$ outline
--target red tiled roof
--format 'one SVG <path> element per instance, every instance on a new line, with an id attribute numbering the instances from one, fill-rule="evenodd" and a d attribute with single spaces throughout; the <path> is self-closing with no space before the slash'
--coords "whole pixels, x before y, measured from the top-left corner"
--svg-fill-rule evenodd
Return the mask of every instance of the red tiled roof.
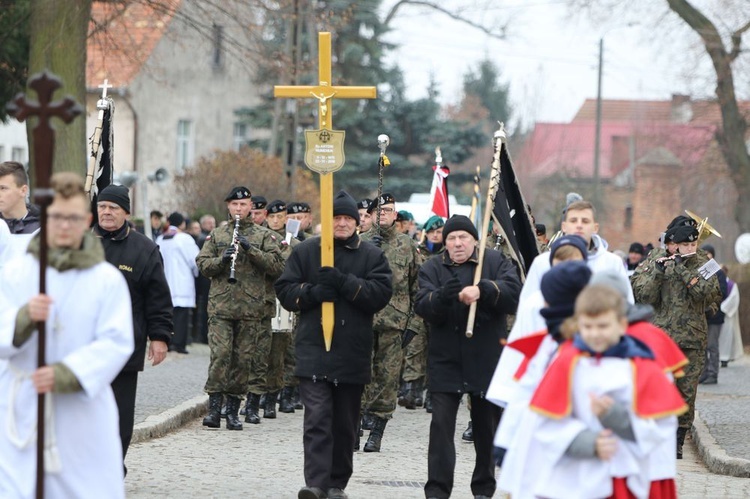
<path id="1" fill-rule="evenodd" d="M 92 6 L 92 20 L 89 25 L 89 36 L 87 46 L 86 88 L 97 88 L 105 78 L 116 88 L 126 87 L 139 72 L 164 34 L 175 12 L 180 6 L 181 0 L 170 0 L 167 7 L 158 9 L 138 2 L 121 3 L 107 2 L 94 2 Z"/>
<path id="2" fill-rule="evenodd" d="M 602 122 L 609 121 L 676 122 L 672 115 L 674 107 L 677 102 L 684 102 L 689 108 L 692 113 L 688 122 L 695 124 L 721 124 L 721 114 L 717 100 L 691 100 L 687 97 L 676 97 L 672 100 L 655 101 L 643 100 L 618 100 L 608 99 L 602 100 Z M 572 121 L 576 122 L 583 121 L 592 121 L 596 119 L 596 99 L 586 99 Z M 750 117 L 750 101 L 738 101 L 740 110 L 745 116 Z"/>
<path id="3" fill-rule="evenodd" d="M 526 142 L 520 152 L 518 162 L 525 176 L 544 177 L 557 173 L 562 173 L 572 177 L 594 177 L 595 123 L 591 121 L 575 121 L 569 124 L 553 123 L 537 123 L 530 137 Z M 615 160 L 617 164 L 612 164 L 615 140 L 617 138 L 628 142 L 630 137 L 635 137 L 635 159 L 638 160 L 650 150 L 660 146 L 669 150 L 685 164 L 696 164 L 703 156 L 714 135 L 716 126 L 710 125 L 686 125 L 662 123 L 604 122 L 601 128 L 600 159 L 599 176 L 604 179 L 613 177 L 628 165 L 627 149 L 624 155 Z"/>

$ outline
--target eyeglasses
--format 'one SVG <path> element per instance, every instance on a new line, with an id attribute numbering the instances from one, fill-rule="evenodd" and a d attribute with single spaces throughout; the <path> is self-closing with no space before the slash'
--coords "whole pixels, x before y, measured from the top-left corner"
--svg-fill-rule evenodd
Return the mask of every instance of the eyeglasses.
<path id="1" fill-rule="evenodd" d="M 82 224 L 86 219 L 86 217 L 81 215 L 64 215 L 56 213 L 48 214 L 48 219 L 52 222 L 56 224 L 61 225 L 67 222 L 73 225 Z"/>
<path id="2" fill-rule="evenodd" d="M 394 208 L 386 207 L 382 207 L 380 208 L 381 212 L 389 214 L 393 213 L 395 210 Z"/>

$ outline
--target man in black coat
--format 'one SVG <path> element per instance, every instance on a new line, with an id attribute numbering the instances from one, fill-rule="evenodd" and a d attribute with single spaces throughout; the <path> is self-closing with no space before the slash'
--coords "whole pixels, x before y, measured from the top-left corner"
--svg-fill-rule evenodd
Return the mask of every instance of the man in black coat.
<path id="1" fill-rule="evenodd" d="M 300 393 L 304 407 L 304 471 L 306 486 L 298 492 L 299 499 L 346 498 L 345 489 L 353 470 L 353 454 L 364 385 L 370 382 L 373 341 L 373 315 L 386 306 L 392 296 L 391 271 L 382 251 L 374 245 L 362 242 L 356 232 L 360 217 L 356 203 L 345 191 L 339 191 L 334 200 L 334 267 L 321 267 L 320 237 L 308 238 L 293 249 L 282 275 L 275 283 L 276 295 L 285 309 L 300 313 L 295 340 L 296 367 L 295 374 L 300 380 Z M 325 350 L 321 321 L 321 302 L 335 302 L 335 321 L 331 350 Z"/>
<path id="2" fill-rule="evenodd" d="M 473 278 L 477 264 L 477 230 L 467 217 L 458 215 L 449 219 L 442 230 L 446 252 L 434 256 L 422 265 L 419 274 L 419 287 L 415 311 L 429 323 L 428 370 L 433 409 L 428 450 L 428 480 L 425 486 L 425 493 L 428 498 L 449 498 L 452 491 L 456 455 L 454 441 L 457 412 L 463 393 L 469 394 L 471 401 L 471 416 L 476 457 L 470 489 L 476 498 L 492 497 L 496 488 L 493 456 L 493 436 L 499 422 L 500 409 L 484 398 L 501 352 L 500 340 L 506 336 L 506 314 L 515 313 L 521 286 L 516 270 L 511 260 L 505 258 L 501 252 L 489 249 L 485 252 L 480 282 L 474 287 Z M 472 339 L 466 336 L 469 307 L 474 301 L 478 304 Z"/>
<path id="3" fill-rule="evenodd" d="M 101 191 L 97 199 L 97 212 L 98 222 L 94 227 L 94 233 L 101 238 L 106 260 L 120 270 L 128 283 L 132 305 L 134 337 L 134 352 L 123 369 L 111 384 L 118 407 L 120 430 L 124 459 L 132 437 L 138 372 L 144 369 L 147 338 L 151 340 L 148 351 L 148 358 L 154 366 L 162 362 L 166 355 L 173 329 L 173 308 L 169 286 L 165 277 L 162 259 L 157 245 L 146 236 L 133 229 L 127 221 L 130 211 L 130 201 L 127 187 L 112 184 Z"/>

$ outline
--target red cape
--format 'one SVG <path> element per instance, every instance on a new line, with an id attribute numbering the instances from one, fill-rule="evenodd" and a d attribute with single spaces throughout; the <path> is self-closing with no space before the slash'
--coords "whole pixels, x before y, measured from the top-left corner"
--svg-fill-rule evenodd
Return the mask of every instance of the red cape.
<path id="1" fill-rule="evenodd" d="M 682 377 L 684 373 L 682 368 L 688 364 L 688 360 L 676 343 L 660 328 L 646 321 L 642 321 L 629 325 L 625 333 L 645 343 L 654 354 L 656 362 L 662 367 L 665 372 L 671 372 L 676 377 Z"/>

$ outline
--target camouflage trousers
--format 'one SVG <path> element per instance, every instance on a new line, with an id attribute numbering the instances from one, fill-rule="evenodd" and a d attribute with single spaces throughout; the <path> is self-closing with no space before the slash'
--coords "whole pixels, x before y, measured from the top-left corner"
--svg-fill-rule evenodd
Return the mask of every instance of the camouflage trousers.
<path id="1" fill-rule="evenodd" d="M 700 376 L 703 370 L 705 359 L 705 349 L 689 349 L 685 348 L 681 349 L 690 362 L 684 368 L 684 376 L 676 379 L 676 385 L 689 408 L 687 412 L 679 416 L 678 421 L 679 428 L 691 429 L 694 418 L 697 389 Z"/>
<path id="2" fill-rule="evenodd" d="M 289 335 L 289 342 L 284 353 L 283 378 L 283 385 L 286 387 L 296 387 L 299 383 L 299 379 L 294 374 L 296 366 L 295 345 L 295 329 Z"/>
<path id="3" fill-rule="evenodd" d="M 271 347 L 268 360 L 267 384 L 266 391 L 272 393 L 277 391 L 284 387 L 284 362 L 287 349 L 291 341 L 291 332 L 273 332 L 271 335 Z"/>
<path id="4" fill-rule="evenodd" d="M 362 405 L 365 410 L 375 416 L 384 419 L 390 419 L 396 407 L 401 366 L 403 357 L 403 351 L 401 347 L 401 331 L 395 329 L 386 328 L 374 330 L 373 360 L 372 367 L 372 382 L 366 386 Z"/>
<path id="5" fill-rule="evenodd" d="M 263 381 L 262 388 L 265 388 L 265 378 L 267 367 L 267 358 L 270 347 L 270 335 L 267 324 L 259 320 L 235 320 L 216 317 L 210 317 L 208 321 L 208 342 L 210 350 L 210 361 L 208 371 L 208 378 L 203 390 L 208 393 L 220 393 L 242 399 L 247 392 L 248 382 L 253 370 L 257 371 L 253 361 L 258 355 L 258 348 L 264 344 L 263 338 L 267 337 L 267 347 L 264 354 L 262 374 Z M 257 393 L 263 393 L 262 389 Z"/>
<path id="6" fill-rule="evenodd" d="M 404 351 L 404 361 L 402 378 L 406 382 L 412 382 L 424 378 L 426 374 L 427 354 L 427 345 L 428 339 L 425 334 L 418 334 L 413 338 Z"/>

